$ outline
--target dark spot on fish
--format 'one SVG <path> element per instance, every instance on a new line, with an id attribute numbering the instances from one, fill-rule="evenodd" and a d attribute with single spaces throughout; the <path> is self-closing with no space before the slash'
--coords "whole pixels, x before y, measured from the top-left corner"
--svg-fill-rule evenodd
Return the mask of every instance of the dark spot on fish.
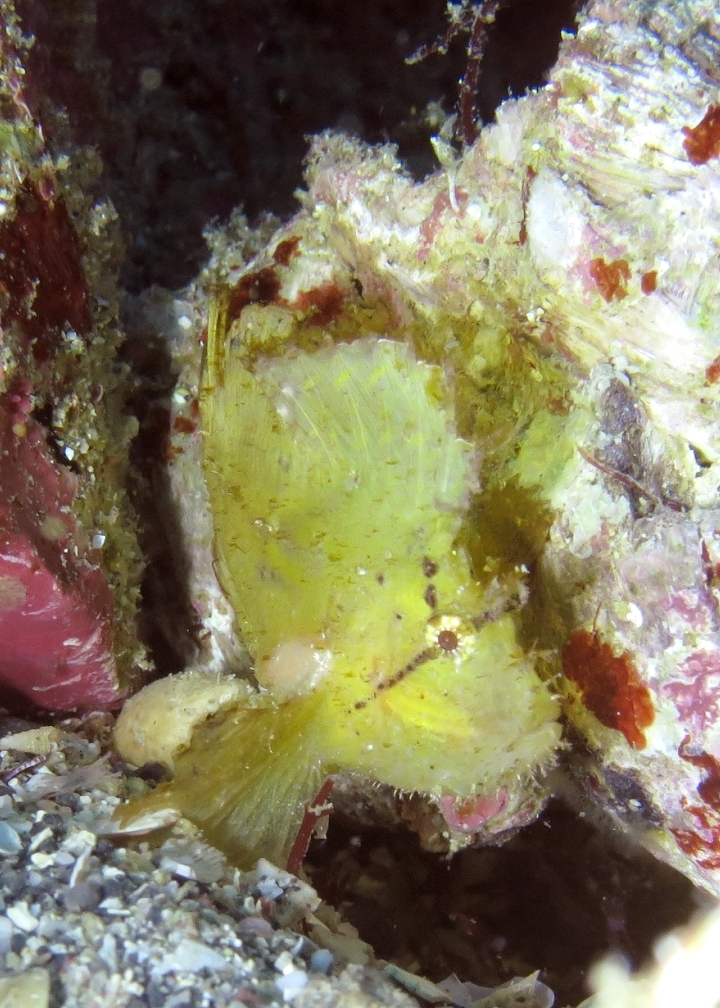
<path id="1" fill-rule="evenodd" d="M 433 560 L 426 556 L 424 556 L 422 560 L 422 566 L 425 577 L 430 578 L 434 576 L 438 571 L 438 565 Z"/>

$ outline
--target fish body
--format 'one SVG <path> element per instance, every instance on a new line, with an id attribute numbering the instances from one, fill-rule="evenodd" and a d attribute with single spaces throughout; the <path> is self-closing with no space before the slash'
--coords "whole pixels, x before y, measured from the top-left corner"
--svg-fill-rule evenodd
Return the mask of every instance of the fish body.
<path id="1" fill-rule="evenodd" d="M 502 791 L 549 761 L 558 736 L 554 703 L 519 644 L 512 615 L 492 619 L 459 537 L 477 483 L 474 448 L 457 435 L 451 391 L 440 367 L 419 360 L 408 342 L 372 336 L 251 359 L 229 339 L 221 349 L 210 343 L 200 399 L 206 480 L 214 521 L 217 572 L 253 658 L 258 693 L 205 723 L 176 764 L 174 781 L 149 800 L 174 803 L 242 864 L 261 854 L 281 861 L 324 775 L 353 771 L 402 791 L 461 798 Z"/>

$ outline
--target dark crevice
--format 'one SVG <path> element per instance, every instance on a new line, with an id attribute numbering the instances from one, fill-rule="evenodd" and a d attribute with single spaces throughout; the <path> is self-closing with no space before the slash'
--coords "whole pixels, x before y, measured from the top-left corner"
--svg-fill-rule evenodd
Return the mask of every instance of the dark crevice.
<path id="1" fill-rule="evenodd" d="M 434 130 L 423 114 L 429 102 L 440 102 L 447 113 L 453 109 L 466 58 L 460 39 L 445 57 L 435 56 L 411 67 L 403 59 L 444 30 L 444 4 L 438 0 L 279 0 L 271 4 L 261 0 L 164 0 L 149 5 L 141 0 L 107 0 L 99 6 L 98 39 L 109 68 L 105 125 L 100 141 L 109 171 L 110 193 L 123 218 L 128 251 L 123 280 L 131 291 L 154 283 L 177 288 L 194 276 L 207 255 L 201 231 L 213 217 L 224 218 L 241 203 L 251 220 L 266 210 L 285 217 L 294 211 L 294 192 L 301 184 L 308 136 L 328 128 L 342 129 L 372 143 L 391 140 L 399 144 L 401 157 L 418 178 L 435 168 L 429 137 Z M 490 120 L 499 101 L 542 83 L 557 54 L 561 29 L 573 27 L 574 0 L 516 0 L 502 10 L 491 33 L 479 83 L 477 106 L 483 119 Z"/>
<path id="2" fill-rule="evenodd" d="M 416 837 L 406 831 L 364 830 L 355 823 L 331 816 L 328 839 L 312 843 L 305 868 L 321 896 L 340 909 L 379 956 L 438 982 L 451 974 L 483 986 L 494 986 L 541 969 L 541 979 L 555 991 L 555 1005 L 577 1004 L 588 996 L 587 975 L 592 966 L 603 954 L 616 953 L 634 967 L 649 963 L 654 942 L 666 931 L 686 922 L 698 904 L 690 881 L 643 852 L 624 850 L 559 801 L 552 801 L 540 819 L 501 847 L 466 849 L 448 860 L 421 850 Z"/>

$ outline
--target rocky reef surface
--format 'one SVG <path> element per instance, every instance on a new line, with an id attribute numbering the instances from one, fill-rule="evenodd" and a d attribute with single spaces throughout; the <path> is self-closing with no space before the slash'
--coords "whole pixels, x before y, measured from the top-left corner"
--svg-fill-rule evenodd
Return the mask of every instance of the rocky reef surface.
<path id="1" fill-rule="evenodd" d="M 413 360 L 394 367 L 402 380 L 437 373 L 434 408 L 454 435 L 441 441 L 450 457 L 472 459 L 473 472 L 456 498 L 434 500 L 439 523 L 473 584 L 470 626 L 438 608 L 434 557 L 427 558 L 423 597 L 434 637 L 394 674 L 369 679 L 373 701 L 400 712 L 403 726 L 436 733 L 449 780 L 460 733 L 445 715 L 440 732 L 401 690 L 413 690 L 415 669 L 449 657 L 456 668 L 494 632 L 503 638 L 501 668 L 510 652 L 531 678 L 517 712 L 549 727 L 542 747 L 504 777 L 480 771 L 472 787 L 418 787 L 430 797 L 395 793 L 410 789 L 372 759 L 336 757 L 341 743 L 323 740 L 320 766 L 339 771 L 335 802 L 379 821 L 407 821 L 432 850 L 505 839 L 538 814 L 549 794 L 562 791 L 580 808 L 676 868 L 713 897 L 720 895 L 720 625 L 718 612 L 720 557 L 717 312 L 720 125 L 717 73 L 720 19 L 709 1 L 596 3 L 586 6 L 541 89 L 503 103 L 472 145 L 456 150 L 446 128 L 433 141 L 440 168 L 420 183 L 409 175 L 392 145 L 371 146 L 338 131 L 312 140 L 299 212 L 284 224 L 268 220 L 251 230 L 240 213 L 209 233 L 209 264 L 184 291 L 148 290 L 128 310 L 124 359 L 137 363 L 146 334 L 149 359 L 158 348 L 168 372 L 133 450 L 152 477 L 136 500 L 143 511 L 152 495 L 176 566 L 170 590 L 156 567 L 155 618 L 185 674 L 140 694 L 122 718 L 118 744 L 128 761 L 193 767 L 222 717 L 240 720 L 267 701 L 281 711 L 317 689 L 319 642 L 274 641 L 267 655 L 256 650 L 258 618 L 238 609 L 237 599 L 253 597 L 246 571 L 238 592 L 219 538 L 222 489 L 207 490 L 202 438 L 229 353 L 253 376 L 281 361 L 300 361 L 311 380 L 339 348 L 402 345 Z M 128 501 L 130 445 L 138 425 L 127 409 L 146 389 L 117 358 L 120 247 L 115 212 L 99 186 L 100 164 L 76 127 L 83 96 L 23 34 L 48 12 L 31 2 L 21 12 L 2 3 L 0 182 L 0 537 L 0 677 L 9 700 L 55 710 L 116 708 L 149 667 L 137 634 L 142 566 L 137 520 Z M 156 817 L 143 830 L 233 813 L 220 762 L 203 795 L 184 806 L 179 785 L 152 793 Z M 60 19 L 85 39 L 92 7 L 78 4 Z M 235 676 L 254 670 L 262 690 L 251 695 Z M 268 561 L 258 573 L 258 591 L 281 572 Z M 629 995 L 651 1005 L 649 988 L 637 983 Z M 388 441 L 401 444 L 389 410 Z M 30 963 L 11 960 L 7 972 L 16 975 Z M 609 970 L 602 984 L 626 983 Z"/>
<path id="2" fill-rule="evenodd" d="M 11 3 L 0 10 L 1 53 L 0 82 L 3 106 L 0 151 L 0 243 L 2 296 L 0 350 L 0 631 L 3 641 L 0 678 L 5 688 L 41 707 L 54 710 L 118 706 L 144 665 L 144 649 L 135 635 L 142 565 L 127 491 L 128 447 L 138 425 L 123 410 L 128 372 L 115 360 L 120 341 L 116 279 L 121 254 L 114 208 L 98 195 L 100 165 L 92 150 L 73 147 L 53 154 L 43 131 L 59 129 L 58 118 L 42 114 L 43 75 L 31 69 L 30 43 Z"/>

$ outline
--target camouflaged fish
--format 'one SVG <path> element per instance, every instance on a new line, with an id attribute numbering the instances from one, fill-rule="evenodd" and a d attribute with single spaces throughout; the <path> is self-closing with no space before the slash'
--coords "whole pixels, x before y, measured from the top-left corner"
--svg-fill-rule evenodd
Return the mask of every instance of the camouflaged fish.
<path id="1" fill-rule="evenodd" d="M 172 805 L 196 823 L 241 865 L 261 856 L 283 861 L 307 807 L 327 774 L 351 771 L 401 790 L 443 798 L 501 794 L 551 761 L 558 735 L 555 704 L 517 640 L 512 615 L 489 619 L 487 599 L 473 578 L 458 536 L 477 481 L 473 447 L 457 436 L 451 395 L 441 368 L 418 360 L 407 342 L 367 335 L 345 343 L 326 338 L 318 348 L 286 348 L 278 356 L 263 356 L 211 324 L 200 404 L 204 436 L 205 472 L 214 521 L 217 572 L 253 658 L 258 688 L 207 720 L 175 763 L 175 779 L 142 802 L 143 809 Z"/>

